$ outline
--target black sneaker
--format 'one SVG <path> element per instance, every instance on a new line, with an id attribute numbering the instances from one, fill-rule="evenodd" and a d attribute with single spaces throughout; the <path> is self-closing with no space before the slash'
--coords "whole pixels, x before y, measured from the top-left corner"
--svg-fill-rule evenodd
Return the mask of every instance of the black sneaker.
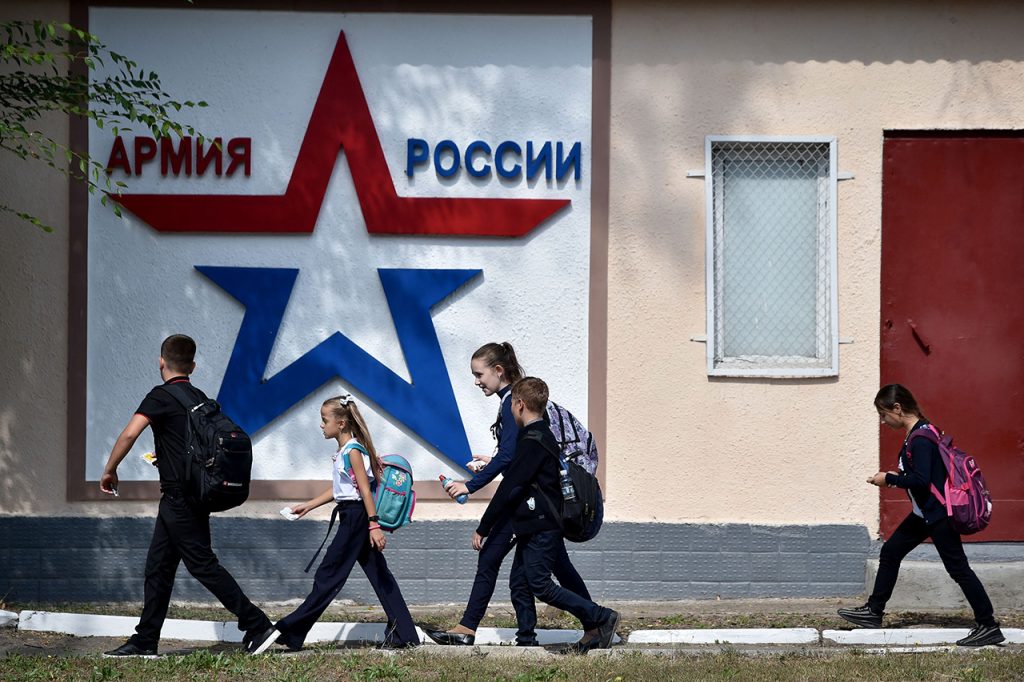
<path id="1" fill-rule="evenodd" d="M 969 634 L 955 643 L 959 646 L 976 647 L 1000 644 L 1005 640 L 998 623 L 991 625 L 983 625 L 979 624 L 971 630 Z"/>
<path id="2" fill-rule="evenodd" d="M 592 648 L 602 648 L 600 649 L 610 648 L 615 636 L 615 631 L 620 619 L 620 614 L 613 610 L 609 610 L 609 616 L 598 628 L 597 644 Z"/>
<path id="3" fill-rule="evenodd" d="M 873 611 L 866 603 L 864 606 L 853 608 L 842 608 L 837 611 L 838 615 L 847 621 L 860 627 L 869 628 L 881 628 L 884 614 Z"/>
<path id="4" fill-rule="evenodd" d="M 278 638 L 282 633 L 274 627 L 271 627 L 266 630 L 252 637 L 245 645 L 244 649 L 248 654 L 255 655 L 264 653 Z"/>
<path id="5" fill-rule="evenodd" d="M 141 658 L 154 659 L 158 657 L 157 649 L 155 646 L 151 648 L 141 647 L 130 641 L 117 648 L 103 653 L 103 657 L 112 658 L 132 657 Z"/>

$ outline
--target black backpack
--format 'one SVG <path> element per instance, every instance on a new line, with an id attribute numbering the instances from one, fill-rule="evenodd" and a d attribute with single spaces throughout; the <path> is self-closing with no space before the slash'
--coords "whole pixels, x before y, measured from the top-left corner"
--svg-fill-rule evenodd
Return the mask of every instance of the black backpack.
<path id="1" fill-rule="evenodd" d="M 572 542 L 580 543 L 588 541 L 597 535 L 603 523 L 603 498 L 601 489 L 597 478 L 574 460 L 565 458 L 558 452 L 547 445 L 538 431 L 530 431 L 524 437 L 536 441 L 557 460 L 559 467 L 567 471 L 575 489 L 576 499 L 570 502 L 561 499 L 556 502 L 551 500 L 535 482 L 534 487 L 544 498 L 556 516 L 564 538 Z"/>
<path id="2" fill-rule="evenodd" d="M 187 415 L 187 427 L 182 485 L 186 499 L 193 508 L 210 513 L 227 510 L 241 505 L 249 496 L 252 461 L 252 444 L 248 435 L 222 412 L 219 404 L 195 389 L 190 391 L 177 384 L 169 384 L 162 387 L 182 406 Z"/>

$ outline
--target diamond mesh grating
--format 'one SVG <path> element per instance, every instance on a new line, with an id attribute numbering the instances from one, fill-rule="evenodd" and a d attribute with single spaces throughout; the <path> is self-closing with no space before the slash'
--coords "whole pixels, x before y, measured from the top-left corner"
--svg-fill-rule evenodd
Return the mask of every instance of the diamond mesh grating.
<path id="1" fill-rule="evenodd" d="M 711 143 L 712 167 L 714 334 L 714 364 L 715 368 L 790 369 L 828 368 L 832 366 L 831 256 L 830 193 L 830 145 L 826 142 L 765 142 L 715 141 Z"/>

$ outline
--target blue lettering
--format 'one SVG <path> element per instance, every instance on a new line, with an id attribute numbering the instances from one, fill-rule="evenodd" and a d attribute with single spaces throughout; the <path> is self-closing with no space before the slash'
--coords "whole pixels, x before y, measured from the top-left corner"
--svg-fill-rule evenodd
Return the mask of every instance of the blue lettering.
<path id="1" fill-rule="evenodd" d="M 407 176 L 412 177 L 416 166 L 423 165 L 429 162 L 429 145 L 425 140 L 413 138 L 407 139 L 407 165 L 406 172 Z"/>
<path id="2" fill-rule="evenodd" d="M 515 163 L 511 169 L 506 168 L 504 164 L 505 153 L 511 151 L 512 153 L 521 157 L 522 151 L 521 146 L 512 141 L 505 141 L 499 144 L 495 152 L 495 164 L 498 174 L 505 178 L 514 179 L 522 174 L 522 168 L 519 163 Z"/>
<path id="3" fill-rule="evenodd" d="M 580 181 L 582 174 L 582 143 L 578 141 L 573 143 L 547 141 L 540 143 L 529 140 L 525 142 L 525 152 L 520 144 L 511 140 L 502 141 L 494 150 L 489 143 L 483 140 L 473 140 L 466 146 L 464 156 L 459 147 L 452 139 L 441 140 L 432 148 L 427 140 L 416 138 L 407 138 L 406 175 L 411 178 L 431 163 L 431 155 L 436 174 L 443 178 L 454 178 L 464 166 L 467 174 L 478 179 L 489 178 L 494 170 L 502 179 L 521 179 L 525 173 L 526 179 L 531 181 L 540 177 L 541 172 L 547 182 L 567 180 L 571 171 L 574 181 Z"/>
<path id="4" fill-rule="evenodd" d="M 528 180 L 532 180 L 537 174 L 542 164 L 543 164 L 546 180 L 550 181 L 552 177 L 551 148 L 551 141 L 545 142 L 541 148 L 538 155 L 534 157 L 534 143 L 528 140 L 527 144 L 526 171 Z"/>
<path id="5" fill-rule="evenodd" d="M 451 140 L 443 140 L 437 144 L 434 150 L 434 165 L 436 173 L 440 176 L 446 178 L 454 176 L 458 171 L 460 167 L 460 153 L 456 144 Z M 442 153 L 449 152 L 452 157 L 451 165 L 447 169 L 442 166 Z"/>
<path id="6" fill-rule="evenodd" d="M 574 170 L 574 180 L 579 181 L 581 174 L 581 142 L 577 141 L 571 148 L 567 157 L 563 157 L 563 142 L 557 142 L 557 168 L 556 175 L 558 181 L 561 181 L 567 173 L 571 165 Z"/>
<path id="7" fill-rule="evenodd" d="M 465 156 L 465 166 L 468 173 L 472 176 L 478 178 L 482 178 L 490 176 L 491 172 L 491 165 L 485 163 L 482 167 L 478 169 L 473 166 L 473 155 L 479 151 L 483 152 L 489 158 L 491 154 L 491 148 L 485 141 L 477 140 L 469 144 L 466 149 Z"/>

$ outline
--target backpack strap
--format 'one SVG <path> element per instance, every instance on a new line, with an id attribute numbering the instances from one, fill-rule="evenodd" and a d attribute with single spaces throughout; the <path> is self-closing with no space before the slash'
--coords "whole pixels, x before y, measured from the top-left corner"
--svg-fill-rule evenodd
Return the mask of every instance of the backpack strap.
<path id="1" fill-rule="evenodd" d="M 354 470 L 350 460 L 349 453 L 352 450 L 357 450 L 363 454 L 368 456 L 368 451 L 360 444 L 357 442 L 346 446 L 342 452 L 344 468 L 351 478 L 355 483 Z"/>
<path id="2" fill-rule="evenodd" d="M 573 436 L 572 441 L 566 438 L 565 423 L 565 416 L 569 412 L 555 403 L 556 407 L 559 407 L 558 411 L 559 415 L 559 420 L 563 437 L 563 446 L 569 442 L 580 442 L 581 440 L 579 432 L 576 427 L 577 420 L 574 418 L 570 419 L 569 424 L 572 428 Z"/>
<path id="3" fill-rule="evenodd" d="M 564 533 L 564 525 L 561 513 L 558 512 L 560 506 L 554 504 L 550 497 L 543 491 L 535 481 L 530 485 L 547 503 L 558 524 L 560 530 Z M 565 465 L 560 454 L 556 451 L 550 448 L 543 440 L 541 434 L 535 431 L 529 431 L 523 437 L 526 439 L 535 441 L 539 443 L 543 449 L 555 457 L 561 470 Z"/>
<path id="4" fill-rule="evenodd" d="M 356 477 L 354 475 L 354 470 L 349 455 L 350 450 L 357 450 L 364 455 L 369 456 L 368 452 L 364 446 L 357 442 L 355 442 L 345 448 L 342 453 L 343 463 L 345 469 L 358 492 L 358 485 Z M 370 494 L 372 495 L 376 486 L 376 472 L 374 472 L 374 481 L 370 486 Z"/>
<path id="5" fill-rule="evenodd" d="M 948 479 L 950 476 L 950 465 L 943 455 L 941 445 L 941 432 L 933 424 L 929 423 L 922 428 L 915 430 L 908 438 L 906 442 L 906 450 L 908 455 L 910 455 L 910 446 L 913 440 L 919 437 L 929 441 L 935 444 L 939 450 L 940 460 L 946 468 Z M 935 484 L 930 482 L 930 491 L 939 501 L 944 506 L 948 506 L 945 497 Z"/>
<path id="6" fill-rule="evenodd" d="M 558 462 L 560 468 L 565 468 L 562 454 L 552 448 L 546 443 L 544 441 L 541 434 L 536 431 L 530 431 L 523 435 L 524 439 L 536 441 L 540 444 L 542 448 L 554 456 Z"/>
<path id="7" fill-rule="evenodd" d="M 324 539 L 319 547 L 304 570 L 307 574 L 322 550 L 329 537 L 340 511 L 340 505 L 336 504 L 332 512 L 332 513 L 328 529 Z"/>
<path id="8" fill-rule="evenodd" d="M 193 436 L 193 420 L 194 410 L 206 401 L 201 400 L 197 403 L 182 386 L 175 384 L 164 384 L 159 387 L 181 406 L 185 413 L 186 419 L 186 431 L 184 440 L 186 451 L 183 458 L 184 475 L 177 480 L 185 482 L 186 486 L 190 483 L 192 470 L 188 449 Z"/>

